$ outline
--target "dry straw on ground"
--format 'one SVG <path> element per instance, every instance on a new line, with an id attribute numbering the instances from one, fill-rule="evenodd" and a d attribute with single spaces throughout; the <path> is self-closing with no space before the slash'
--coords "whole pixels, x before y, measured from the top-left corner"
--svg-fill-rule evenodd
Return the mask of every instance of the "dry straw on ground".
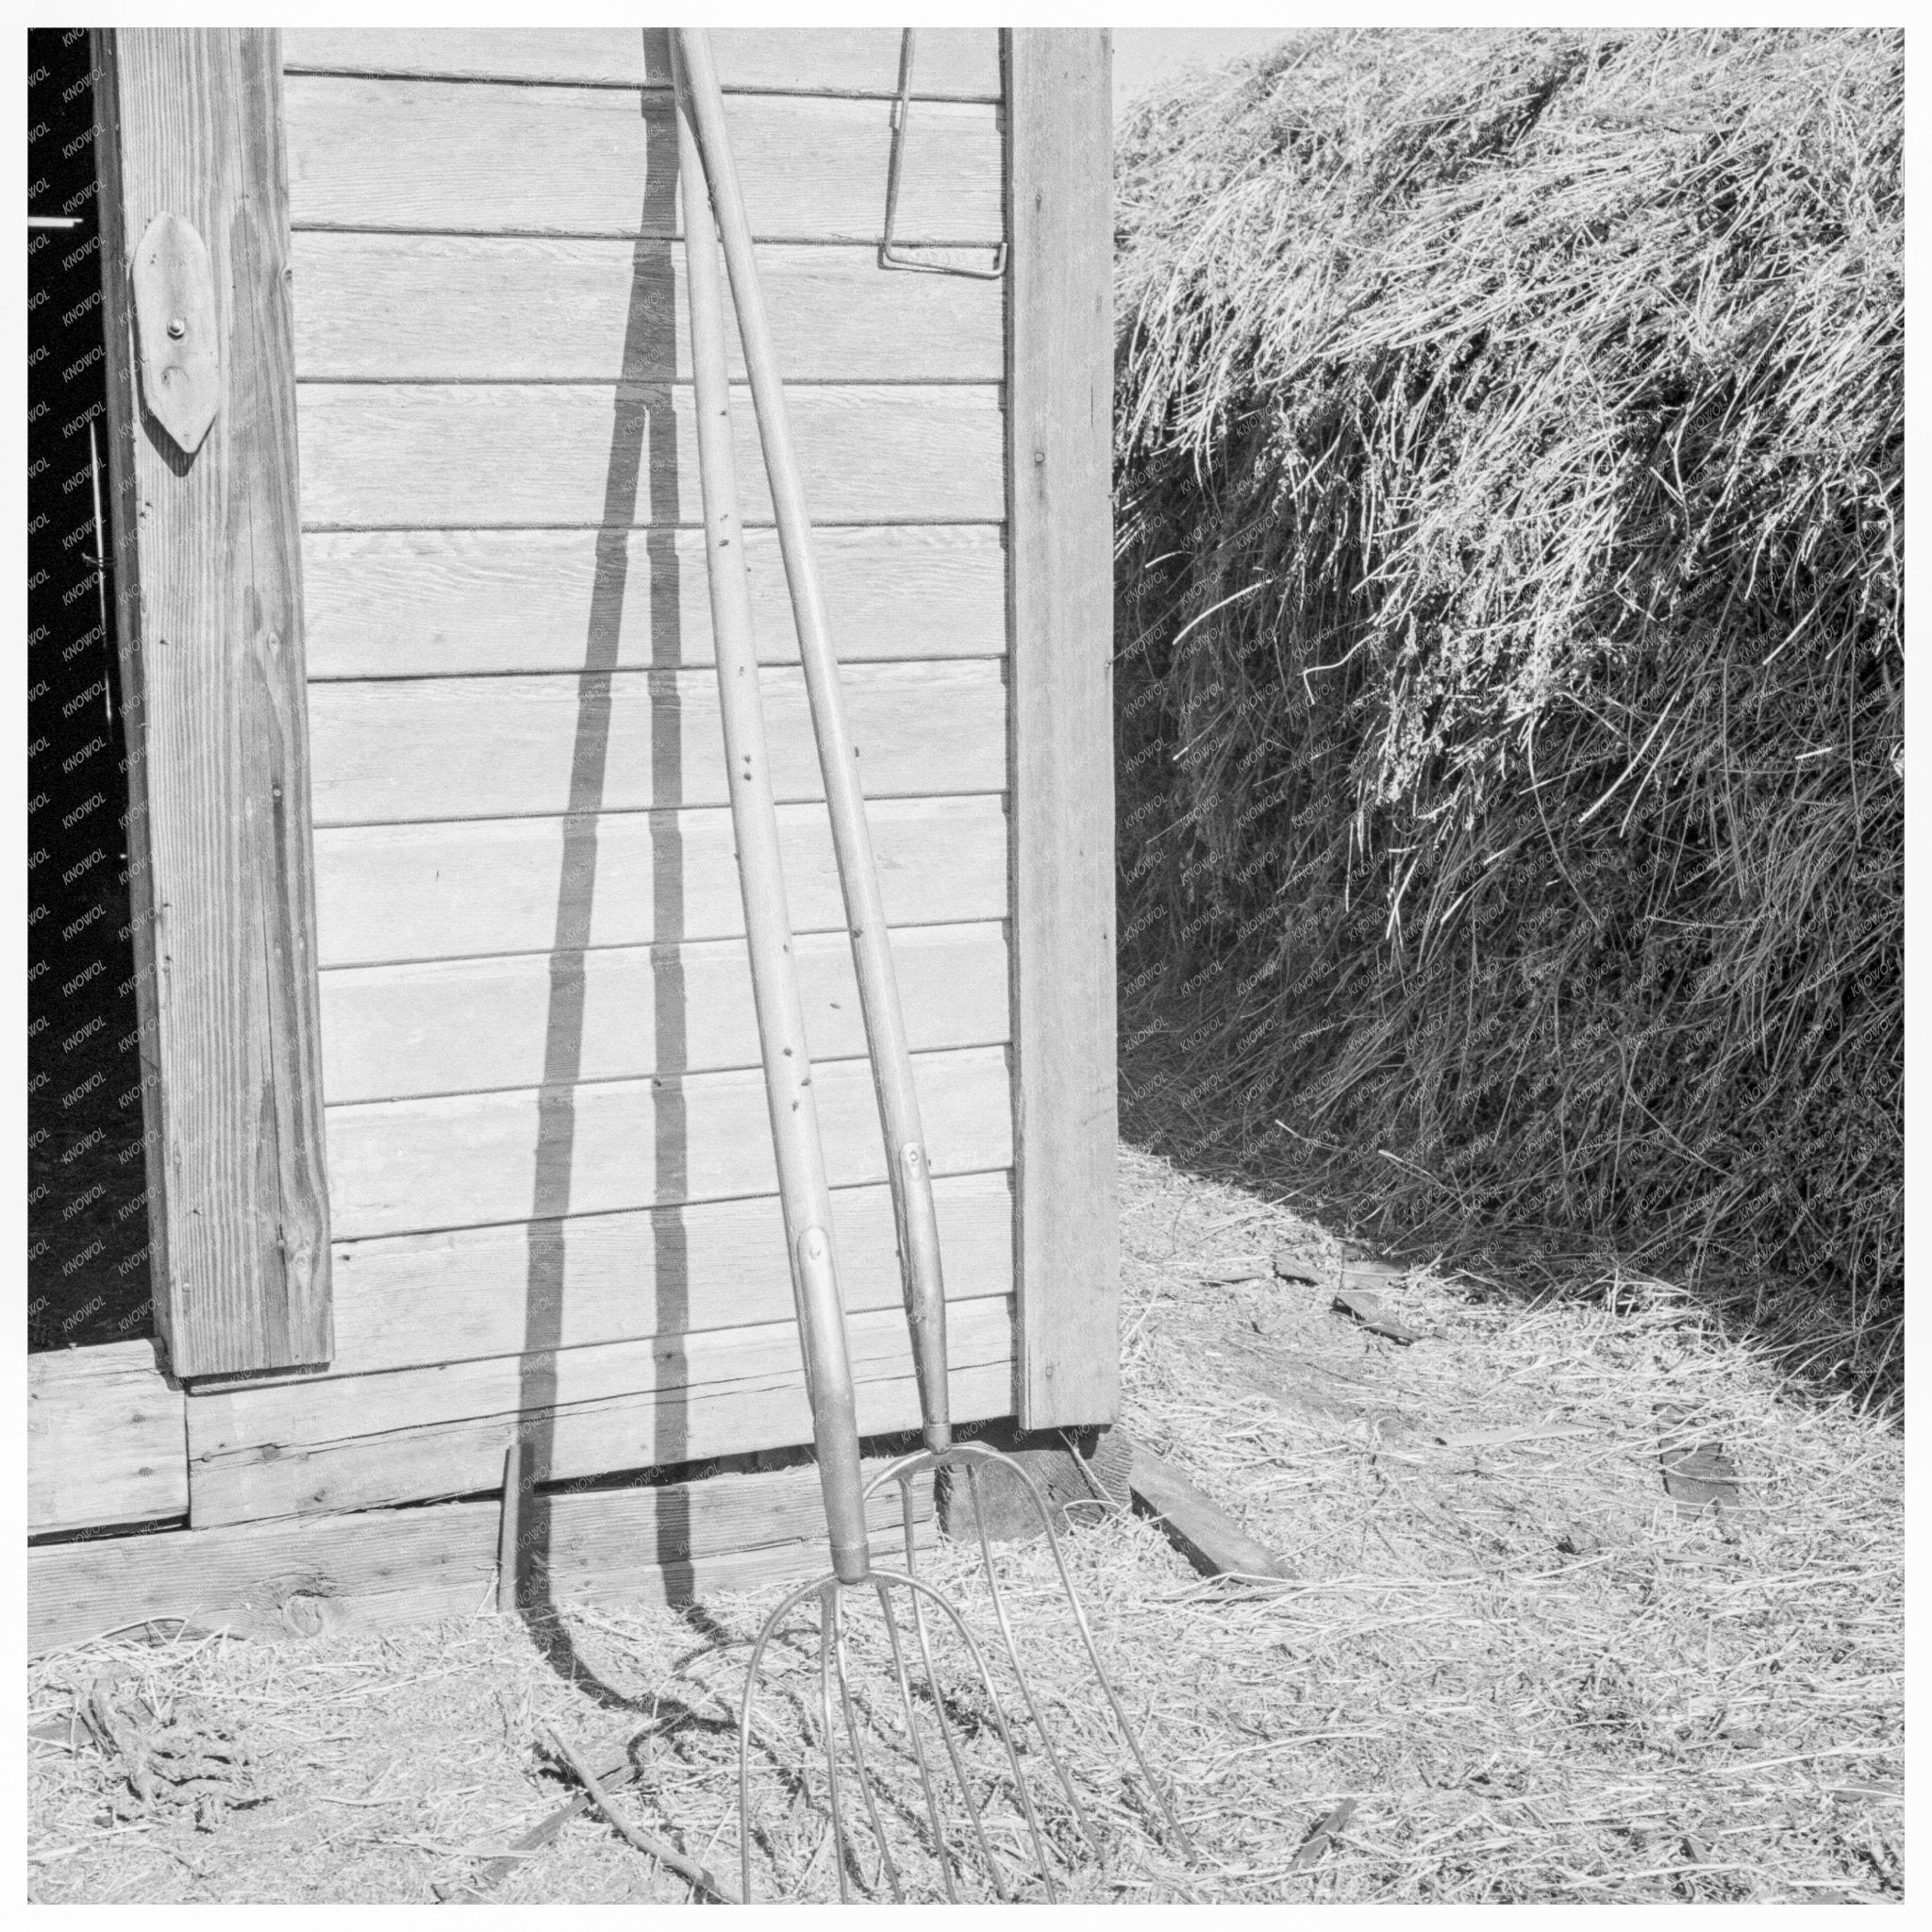
<path id="1" fill-rule="evenodd" d="M 1096 1705 L 1037 1544 L 1005 1552 L 1036 1682 L 1110 1845 L 1109 1869 L 1077 1863 L 1068 1888 L 1093 1900 L 1785 1900 L 1901 1896 L 1902 1441 L 1882 1422 L 1807 1400 L 1663 1283 L 1619 1277 L 1534 1310 L 1424 1272 L 1383 1292 L 1422 1341 L 1401 1349 L 1330 1311 L 1325 1291 L 1282 1280 L 1204 1283 L 1217 1260 L 1280 1245 L 1332 1258 L 1334 1240 L 1258 1197 L 1130 1155 L 1125 1199 L 1125 1421 L 1284 1555 L 1292 1576 L 1266 1590 L 1197 1577 L 1148 1523 L 1096 1512 L 1066 1543 L 1102 1643 L 1200 1845 L 1191 1865 L 1154 1837 Z M 152 1649 L 116 1641 L 53 1655 L 32 1670 L 29 1851 L 32 1893 L 42 1900 L 427 1900 L 452 1894 L 569 1791 L 535 1747 L 544 1723 L 599 1759 L 629 1740 L 645 1774 L 612 1801 L 717 1871 L 733 1870 L 731 1706 L 765 1593 L 677 1611 L 596 1605 L 535 1633 L 490 1609 L 446 1628 L 273 1645 L 214 1640 Z M 689 1892 L 594 1818 L 578 1818 L 500 1883 L 504 1902 L 679 1900 Z M 109 1707 L 221 1744 L 226 1766 L 199 1755 L 199 1786 L 131 1793 L 122 1759 L 67 1740 L 74 1710 L 96 1687 Z M 1687 1408 L 1738 1466 L 1742 1507 L 1724 1519 L 1680 1520 L 1658 1477 L 1658 1407 Z M 758 1875 L 830 1894 L 822 1817 L 767 1784 Z M 956 1551 L 934 1559 L 972 1608 L 986 1610 L 974 1562 Z M 897 1812 L 894 1841 L 916 1873 L 919 1842 Z M 789 1738 L 782 1681 L 769 1728 Z"/>
<path id="2" fill-rule="evenodd" d="M 1121 868 L 1126 1032 L 1186 1038 L 1187 1078 L 1209 1081 L 1229 1148 L 1280 1154 L 1278 1120 L 1394 1234 L 1461 1240 L 1506 1224 L 1563 1241 L 1579 1231 L 1812 1331 L 1838 1330 L 1865 1387 L 1896 1376 L 1903 1300 L 1903 37 L 1895 31 L 1325 31 L 1150 102 L 1122 133 L 1118 208 Z"/>

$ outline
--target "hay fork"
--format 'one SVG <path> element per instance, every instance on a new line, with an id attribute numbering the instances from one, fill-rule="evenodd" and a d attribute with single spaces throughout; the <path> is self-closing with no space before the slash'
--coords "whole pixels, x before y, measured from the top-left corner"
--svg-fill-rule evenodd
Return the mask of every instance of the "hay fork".
<path id="1" fill-rule="evenodd" d="M 916 1573 L 914 1483 L 941 1467 L 966 1476 L 1001 1646 L 1065 1814 L 1100 1861 L 1106 1847 L 1040 1708 L 1021 1654 L 977 1505 L 979 1472 L 1002 1467 L 1031 1497 L 1106 1706 L 1169 1833 L 1186 1839 L 1106 1673 L 1039 1488 L 1021 1466 L 986 1445 L 951 1439 L 943 1284 L 930 1172 L 864 804 L 826 621 L 800 476 L 707 34 L 680 28 L 673 36 L 697 425 L 717 675 L 763 1067 L 832 1559 L 832 1573 L 793 1589 L 764 1622 L 754 1646 L 741 1709 L 739 1800 L 743 1897 L 752 1897 L 754 1710 L 766 1658 L 788 1617 L 810 1601 L 817 1608 L 817 1716 L 830 1849 L 841 1898 L 850 1898 L 861 1816 L 876 1850 L 878 1876 L 898 1899 L 908 1888 L 879 1799 L 889 1768 L 924 1806 L 896 1805 L 915 1820 L 904 1853 L 922 1845 L 945 1897 L 957 1900 L 971 1853 L 998 1898 L 1025 1888 L 1002 1859 L 995 1839 L 1017 1842 L 1049 1900 L 1060 1895 L 1051 1848 L 1058 1810 L 1038 1790 L 986 1653 L 952 1600 Z M 732 446 L 718 240 L 722 240 L 773 497 L 834 840 L 881 1120 L 924 1424 L 924 1446 L 862 1485 L 855 1397 L 767 758 Z M 853 1688 L 857 1607 L 875 1603 L 895 1703 L 891 1728 Z M 907 1564 L 903 1573 L 874 1566 L 868 1542 L 867 1502 L 890 1484 L 900 1488 Z M 995 1768 L 975 1774 L 952 1699 L 982 1697 Z M 967 1660 L 950 1698 L 934 1652 L 950 1638 Z M 945 1790 L 966 1821 L 964 1839 L 947 1830 Z"/>

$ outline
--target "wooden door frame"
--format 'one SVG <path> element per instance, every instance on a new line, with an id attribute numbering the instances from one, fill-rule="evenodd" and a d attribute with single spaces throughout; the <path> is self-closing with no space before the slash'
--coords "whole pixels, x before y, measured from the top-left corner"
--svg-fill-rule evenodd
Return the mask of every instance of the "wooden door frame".
<path id="1" fill-rule="evenodd" d="M 116 601 L 128 761 L 128 833 L 156 1328 L 177 1377 L 325 1363 L 332 1345 L 301 589 L 299 494 L 279 37 L 274 30 L 94 29 L 93 49 Z M 129 275 L 131 252 L 162 211 L 192 225 L 210 261 L 221 380 L 218 410 L 204 441 L 185 455 L 145 405 Z"/>
<path id="2" fill-rule="evenodd" d="M 1106 29 L 1008 29 L 1003 37 L 1008 142 L 1008 318 L 1007 384 L 1009 583 L 1017 1334 L 1016 1408 L 1024 1429 L 1110 1423 L 1118 1408 L 1118 1265 L 1111 567 L 1112 247 L 1110 45 Z"/>

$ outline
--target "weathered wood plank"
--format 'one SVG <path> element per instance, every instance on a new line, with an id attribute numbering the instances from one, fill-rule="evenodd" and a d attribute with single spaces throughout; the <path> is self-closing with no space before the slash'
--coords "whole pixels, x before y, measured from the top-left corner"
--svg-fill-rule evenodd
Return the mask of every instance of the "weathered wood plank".
<path id="1" fill-rule="evenodd" d="M 581 949 L 738 937 L 744 930 L 728 810 L 706 809 L 325 830 L 314 835 L 320 941 L 324 966 L 565 949 L 567 958 Z M 1007 915 L 1007 824 L 1001 798 L 883 800 L 871 813 L 888 917 L 894 927 L 1003 918 Z M 778 808 L 791 920 L 797 932 L 843 930 L 842 901 L 824 808 L 798 804 Z"/>
<path id="2" fill-rule="evenodd" d="M 597 1080 L 756 1066 L 759 1051 L 745 947 L 736 940 L 658 948 L 591 949 L 559 981 L 554 955 L 529 954 L 464 960 L 329 970 L 321 976 L 325 1094 L 331 1104 L 537 1086 L 556 1070 L 558 1024 L 567 1023 L 575 1078 Z M 1008 966 L 1003 926 L 986 924 L 911 928 L 892 937 L 909 1043 L 918 1051 L 1004 1043 L 1008 1037 Z M 848 941 L 841 933 L 806 935 L 794 946 L 810 1049 L 815 1059 L 858 1058 L 866 1048 Z"/>
<path id="3" fill-rule="evenodd" d="M 505 1444 L 520 1426 L 541 1472 L 557 1479 L 808 1442 L 810 1424 L 795 1322 L 358 1377 L 230 1390 L 189 1399 L 191 1521 L 197 1526 L 464 1493 L 500 1482 Z M 917 1425 L 919 1413 L 905 1313 L 892 1309 L 854 1315 L 848 1325 L 860 1431 L 870 1437 Z M 1004 1299 L 952 1305 L 949 1332 L 953 1413 L 961 1423 L 1007 1413 L 1011 1402 L 1011 1316 Z"/>
<path id="4" fill-rule="evenodd" d="M 291 214 L 295 226 L 408 231 L 669 237 L 680 231 L 675 132 L 668 92 L 291 75 L 285 84 Z M 752 229 L 758 240 L 875 242 L 881 240 L 892 110 L 887 101 L 737 95 L 725 107 Z M 934 101 L 918 110 L 918 144 L 902 189 L 896 231 L 906 242 L 993 247 L 1002 237 L 1002 153 L 996 108 Z"/>
<path id="5" fill-rule="evenodd" d="M 335 1107 L 326 1109 L 334 1224 L 341 1240 L 771 1193 L 777 1188 L 762 1082 L 755 1069 Z M 976 1172 L 1006 1167 L 1012 1157 L 1007 1052 L 995 1046 L 919 1056 L 914 1064 L 935 1174 Z M 881 1132 L 867 1062 L 843 1060 L 814 1069 L 828 1179 L 837 1186 L 884 1179 Z"/>
<path id="6" fill-rule="evenodd" d="M 304 231 L 293 238 L 295 364 L 301 381 L 654 381 L 691 379 L 683 243 Z M 782 374 L 792 381 L 999 381 L 1003 375 L 1004 287 L 994 280 L 882 270 L 875 247 L 768 244 L 758 251 Z M 734 377 L 743 374 L 734 323 L 728 343 Z M 974 264 L 984 256 L 928 257 Z"/>
<path id="7" fill-rule="evenodd" d="M 1279 1578 L 1291 1574 L 1274 1555 L 1241 1527 L 1238 1521 L 1188 1478 L 1138 1444 L 1132 1444 L 1129 1484 L 1135 1507 L 1143 1514 L 1152 1517 L 1176 1549 L 1203 1574 Z"/>
<path id="8" fill-rule="evenodd" d="M 328 1250 L 317 1033 L 293 366 L 285 259 L 289 239 L 278 44 L 274 32 L 120 28 L 101 38 L 100 155 L 112 222 L 103 271 L 109 302 L 111 468 L 130 491 L 115 519 L 120 629 L 144 811 L 129 824 L 130 870 L 146 880 L 136 963 L 156 980 L 148 1110 L 156 1319 L 175 1374 L 186 1374 L 326 1360 L 329 1351 Z M 164 210 L 192 225 L 210 258 L 223 392 L 212 428 L 191 459 L 142 410 L 128 367 L 125 291 L 131 248 Z"/>
<path id="9" fill-rule="evenodd" d="M 380 75 L 638 88 L 669 86 L 668 32 L 651 28 L 324 28 L 283 30 L 286 71 Z M 725 92 L 866 93 L 892 97 L 898 91 L 901 29 L 816 28 L 712 28 L 709 35 L 721 85 Z M 996 28 L 925 28 L 917 33 L 914 98 L 997 100 L 1002 86 Z"/>
<path id="10" fill-rule="evenodd" d="M 188 1505 L 184 1398 L 158 1368 L 155 1345 L 145 1341 L 29 1355 L 27 1376 L 27 1531 L 31 1535 L 185 1516 Z"/>
<path id="11" fill-rule="evenodd" d="M 702 521 L 689 386 L 302 384 L 299 392 L 304 524 L 310 528 L 568 527 L 613 530 Z M 788 400 L 813 516 L 828 523 L 999 522 L 1003 516 L 1003 417 L 995 386 L 884 386 L 796 388 Z M 749 524 L 771 523 L 769 491 L 749 395 L 734 414 L 742 514 Z"/>
<path id="12" fill-rule="evenodd" d="M 1113 788 L 1112 782 L 1110 438 L 1112 388 L 1109 59 L 1105 30 L 1015 30 L 1009 47 L 1012 206 L 1009 467 L 1012 621 L 1016 1159 L 1020 1229 L 1020 1424 L 1028 1429 L 1111 1421 L 1118 1402 Z"/>
<path id="13" fill-rule="evenodd" d="M 309 532 L 304 538 L 309 677 L 316 679 L 697 666 L 712 660 L 712 637 L 701 530 L 630 532 L 616 540 L 594 531 Z M 815 537 L 831 630 L 843 663 L 892 658 L 996 657 L 1006 652 L 1006 558 L 998 527 L 969 525 L 829 528 Z M 762 529 L 745 537 L 761 660 L 797 662 L 797 640 L 775 533 Z"/>
<path id="14" fill-rule="evenodd" d="M 143 1621 L 279 1639 L 471 1616 L 488 1599 L 496 1569 L 499 1504 L 483 1500 L 405 1511 L 381 1510 L 43 1546 L 28 1554 L 28 1650 L 37 1655 Z M 525 1500 L 530 1556 L 555 1602 L 680 1601 L 811 1570 L 823 1561 L 823 1514 L 815 1468 L 803 1467 L 761 1474 L 729 1474 L 646 1488 L 539 1495 Z M 897 1495 L 878 1499 L 868 1512 L 881 1556 L 898 1541 Z M 915 1491 L 916 1541 L 931 1541 L 930 1485 Z"/>
<path id="15" fill-rule="evenodd" d="M 793 1303 L 778 1202 L 770 1197 L 344 1242 L 337 1246 L 337 1351 L 331 1374 L 368 1374 L 440 1361 L 589 1345 L 790 1319 Z M 965 1300 L 1011 1293 L 1012 1214 L 1009 1175 L 995 1173 L 941 1178 L 935 1192 L 949 1297 Z M 844 1301 L 851 1313 L 903 1306 L 890 1197 L 883 1186 L 833 1190 L 833 1228 Z"/>
<path id="16" fill-rule="evenodd" d="M 328 683 L 310 691 L 313 814 L 317 826 L 724 805 L 729 795 L 715 675 L 707 670 Z M 851 727 L 869 798 L 1004 791 L 1007 780 L 1007 705 L 1001 665 L 987 659 L 857 665 L 845 676 Z M 821 772 L 801 671 L 774 666 L 761 675 L 776 796 L 791 802 L 823 797 Z"/>

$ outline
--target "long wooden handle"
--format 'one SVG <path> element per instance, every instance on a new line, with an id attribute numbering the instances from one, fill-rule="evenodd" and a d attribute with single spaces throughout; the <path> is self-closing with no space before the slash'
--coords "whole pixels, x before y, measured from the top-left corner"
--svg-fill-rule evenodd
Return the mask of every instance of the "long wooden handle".
<path id="1" fill-rule="evenodd" d="M 698 447 L 716 666 L 732 814 L 764 1076 L 819 1466 L 835 1572 L 842 1583 L 863 1582 L 869 1572 L 855 1395 L 831 1240 L 831 1214 L 783 876 L 774 790 L 767 749 L 733 450 L 723 293 L 711 213 L 688 108 L 687 75 L 675 67 Z"/>
<path id="2" fill-rule="evenodd" d="M 741 189 L 724 121 L 722 98 L 704 29 L 676 29 L 674 35 L 725 258 L 758 420 L 792 605 L 841 876 L 897 1223 L 902 1276 L 928 1448 L 942 1451 L 950 1441 L 944 1293 L 929 1164 L 861 786 L 844 710 L 841 677 L 825 618 L 810 526 Z"/>

